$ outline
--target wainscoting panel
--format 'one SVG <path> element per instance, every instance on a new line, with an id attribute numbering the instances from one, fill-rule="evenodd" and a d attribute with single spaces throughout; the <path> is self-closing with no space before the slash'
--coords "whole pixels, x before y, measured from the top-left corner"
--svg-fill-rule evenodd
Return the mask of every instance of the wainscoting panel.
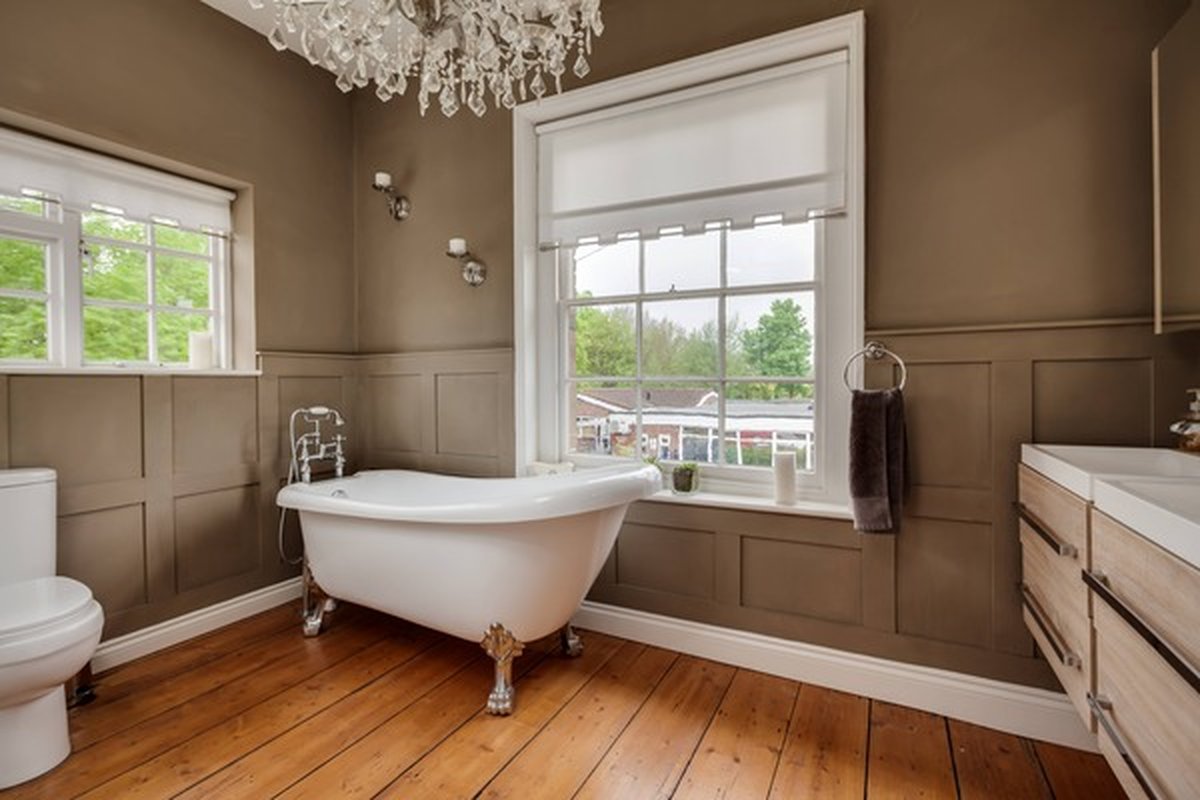
<path id="1" fill-rule="evenodd" d="M 74 577 L 89 586 L 109 617 L 148 604 L 149 598 L 146 552 L 146 533 L 143 504 L 136 504 L 79 514 L 60 516 L 58 524 L 58 568 L 60 573 Z"/>
<path id="2" fill-rule="evenodd" d="M 423 378 L 421 374 L 369 375 L 364 382 L 371 423 L 371 443 L 373 452 L 408 453 L 418 456 L 422 450 L 422 412 Z"/>
<path id="3" fill-rule="evenodd" d="M 464 475 L 489 476 L 512 475 L 515 430 L 514 425 L 512 351 L 505 349 L 396 354 L 360 357 L 359 365 L 366 429 L 365 462 L 371 467 L 409 468 Z"/>
<path id="4" fill-rule="evenodd" d="M 259 569 L 260 555 L 259 537 L 250 534 L 255 530 L 258 505 L 258 485 L 248 485 L 181 497 L 175 500 L 175 532 L 177 583 L 180 592 L 184 592 Z"/>
<path id="5" fill-rule="evenodd" d="M 712 531 L 702 531 L 627 523 L 623 528 L 615 556 L 616 582 L 644 589 L 711 600 L 715 599 L 716 586 L 715 582 L 716 568 L 715 535 Z"/>
<path id="6" fill-rule="evenodd" d="M 194 377 L 176 377 L 172 379 L 173 467 L 176 473 L 210 472 L 258 462 L 258 423 L 257 382 L 256 378 Z"/>
<path id="7" fill-rule="evenodd" d="M 55 464 L 60 488 L 142 477 L 142 435 L 141 386 L 138 377 L 104 376 L 43 376 L 19 375 L 9 377 L 9 457 L 13 466 Z"/>
<path id="8" fill-rule="evenodd" d="M 627 539 L 642 541 L 650 530 L 710 530 L 716 534 L 716 586 L 735 585 L 733 594 L 719 589 L 712 598 L 667 589 L 677 550 L 638 566 L 638 586 L 627 582 L 629 553 L 603 571 L 588 597 L 600 602 L 1001 679 L 1053 687 L 1055 683 L 1023 625 L 1019 603 L 1020 557 L 1014 503 L 1020 443 L 1029 441 L 1173 445 L 1167 426 L 1184 409 L 1184 389 L 1200 380 L 1200 335 L 1157 337 L 1140 325 L 1053 326 L 1043 329 L 883 332 L 870 333 L 904 358 L 910 371 L 906 390 L 911 486 L 900 532 L 895 536 L 858 535 L 847 522 L 646 502 L 634 505 L 617 543 L 619 554 Z M 899 378 L 894 364 L 867 364 L 868 386 L 892 385 Z"/>
<path id="9" fill-rule="evenodd" d="M 279 581 L 297 573 L 297 567 L 283 563 L 277 553 L 275 492 L 287 475 L 286 434 L 280 435 L 281 410 L 294 403 L 334 405 L 348 415 L 351 459 L 355 448 L 353 402 L 358 372 L 353 356 L 263 355 L 262 376 L 120 375 L 0 375 L 0 467 L 50 466 L 59 472 L 58 571 L 87 583 L 105 608 L 105 638 L 123 634 Z M 299 543 L 292 539 L 288 552 L 299 552 Z"/>
<path id="10" fill-rule="evenodd" d="M 792 614 L 848 624 L 862 624 L 862 579 L 861 552 L 856 548 L 825 547 L 758 537 L 741 536 L 741 606 Z"/>

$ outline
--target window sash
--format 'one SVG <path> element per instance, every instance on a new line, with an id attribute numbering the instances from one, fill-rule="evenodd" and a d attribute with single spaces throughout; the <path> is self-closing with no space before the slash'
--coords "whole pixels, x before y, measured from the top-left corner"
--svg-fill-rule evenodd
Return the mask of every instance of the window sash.
<path id="1" fill-rule="evenodd" d="M 228 238 L 215 232 L 197 231 L 209 237 L 211 251 L 206 255 L 157 246 L 154 227 L 162 220 L 132 220 L 148 225 L 148 242 L 141 243 L 84 234 L 82 230 L 82 212 L 58 206 L 58 215 L 38 216 L 0 208 L 0 235 L 33 240 L 49 245 L 46 291 L 0 290 L 0 295 L 47 302 L 47 359 L 0 359 L 0 365 L 87 369 L 94 367 L 133 366 L 142 369 L 169 369 L 183 362 L 165 362 L 158 358 L 157 313 L 203 316 L 210 320 L 216 369 L 228 369 L 231 363 L 230 266 Z M 142 251 L 147 255 L 147 303 L 85 297 L 82 285 L 82 248 L 86 243 Z M 89 360 L 84 357 L 84 307 L 114 308 L 147 313 L 148 360 Z M 159 253 L 204 262 L 209 272 L 209 306 L 204 308 L 168 305 L 157 302 L 157 274 L 155 255 Z"/>
<path id="2" fill-rule="evenodd" d="M 825 272 L 825 221 L 818 218 L 807 223 L 771 223 L 776 224 L 809 224 L 814 226 L 814 276 L 813 280 L 732 286 L 728 284 L 729 232 L 725 227 L 712 231 L 719 233 L 718 286 L 709 288 L 646 293 L 646 239 L 638 239 L 638 293 L 596 297 L 575 297 L 572 271 L 575 247 L 547 251 L 554 255 L 559 287 L 564 287 L 564 296 L 559 298 L 557 319 L 560 359 L 557 381 L 560 395 L 559 450 L 565 457 L 627 461 L 627 457 L 608 454 L 573 453 L 572 440 L 576 425 L 574 402 L 578 384 L 602 382 L 629 384 L 635 391 L 635 442 L 643 443 L 646 438 L 641 389 L 647 384 L 670 383 L 693 383 L 699 386 L 715 386 L 717 391 L 717 460 L 703 465 L 706 472 L 724 467 L 739 470 L 764 468 L 726 462 L 726 446 L 729 441 L 728 408 L 728 385 L 766 383 L 814 386 L 814 403 L 818 382 L 816 376 L 727 376 L 727 337 L 726 298 L 751 295 L 759 296 L 811 292 L 814 300 L 814 318 L 807 321 L 815 341 L 822 336 L 818 311 L 822 297 L 822 277 Z M 717 374 L 679 376 L 644 373 L 643 346 L 644 303 L 679 299 L 717 299 Z M 577 375 L 574 370 L 574 354 L 571 350 L 570 333 L 571 314 L 575 309 L 618 304 L 634 305 L 636 358 L 634 375 L 617 376 Z M 815 439 L 820 409 L 814 406 L 813 419 L 814 429 L 808 439 L 805 470 L 801 474 L 802 482 L 809 476 L 817 477 L 811 452 L 815 442 L 818 448 L 827 445 Z M 737 457 L 741 460 L 740 444 Z"/>

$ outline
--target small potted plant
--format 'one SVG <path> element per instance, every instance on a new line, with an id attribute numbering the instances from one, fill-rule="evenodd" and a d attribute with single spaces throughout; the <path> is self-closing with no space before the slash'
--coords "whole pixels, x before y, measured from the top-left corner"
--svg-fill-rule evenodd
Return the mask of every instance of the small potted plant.
<path id="1" fill-rule="evenodd" d="M 696 462 L 688 461 L 675 466 L 671 473 L 671 488 L 673 493 L 681 495 L 692 494 L 699 488 L 699 477 L 698 466 Z"/>

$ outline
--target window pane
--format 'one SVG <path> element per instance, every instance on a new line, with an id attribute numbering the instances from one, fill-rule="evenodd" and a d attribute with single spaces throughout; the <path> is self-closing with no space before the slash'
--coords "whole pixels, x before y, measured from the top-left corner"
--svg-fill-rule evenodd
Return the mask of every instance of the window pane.
<path id="1" fill-rule="evenodd" d="M 645 247 L 646 269 L 646 292 L 657 292 L 718 287 L 719 283 L 721 235 L 719 231 L 711 231 L 700 234 L 684 236 L 669 236 L 647 241 Z"/>
<path id="2" fill-rule="evenodd" d="M 585 245 L 563 251 L 563 257 L 567 259 L 568 268 L 573 278 L 573 297 L 598 297 L 637 293 L 639 289 L 638 270 L 640 244 L 639 240 L 626 240 L 607 245 Z"/>
<path id="3" fill-rule="evenodd" d="M 717 375 L 718 366 L 717 299 L 713 298 L 648 302 L 643 305 L 642 357 L 643 374 L 658 376 L 674 375 L 704 377 Z"/>
<path id="4" fill-rule="evenodd" d="M 157 360 L 164 363 L 180 364 L 188 362 L 188 333 L 194 331 L 204 331 L 209 329 L 209 319 L 208 315 L 161 312 L 156 313 L 157 350 Z"/>
<path id="5" fill-rule="evenodd" d="M 148 344 L 148 312 L 124 309 L 86 306 L 83 313 L 84 329 L 84 358 L 88 361 L 106 362 L 123 361 L 147 361 L 149 357 Z"/>
<path id="6" fill-rule="evenodd" d="M 83 271 L 83 289 L 86 295 L 93 298 L 143 303 L 147 302 L 147 255 L 145 251 L 95 243 L 89 243 L 86 248 L 91 257 L 85 256 L 82 263 Z"/>
<path id="7" fill-rule="evenodd" d="M 210 308 L 210 262 L 206 260 L 164 254 L 160 252 L 155 254 L 156 274 L 156 305 L 163 305 L 203 309 Z"/>
<path id="8" fill-rule="evenodd" d="M 727 284 L 732 286 L 811 281 L 815 274 L 815 223 L 792 223 L 764 225 L 742 230 L 731 230 L 728 235 Z"/>
<path id="9" fill-rule="evenodd" d="M 634 376 L 636 368 L 636 314 L 634 304 L 578 307 L 571 310 L 569 352 L 573 354 L 574 358 L 571 373 L 578 376 Z"/>
<path id="10" fill-rule="evenodd" d="M 211 237 L 207 234 L 185 230 L 165 225 L 155 225 L 155 246 L 202 255 L 208 255 L 210 251 Z"/>
<path id="11" fill-rule="evenodd" d="M 731 464 L 768 467 L 773 466 L 775 453 L 787 451 L 795 452 L 798 472 L 812 472 L 815 468 L 814 425 L 813 401 L 809 400 L 758 401 L 729 399 L 726 406 L 726 461 Z"/>
<path id="12" fill-rule="evenodd" d="M 44 291 L 46 287 L 46 261 L 47 245 L 37 242 L 11 238 L 0 238 L 0 288 L 36 291 Z"/>
<path id="13" fill-rule="evenodd" d="M 807 378 L 813 375 L 814 292 L 795 293 L 733 296 L 726 299 L 726 374 L 730 376 L 776 376 L 794 378 Z M 802 387 L 764 383 L 748 396 L 768 399 L 774 397 L 795 396 Z M 738 391 L 750 391 L 745 384 Z"/>
<path id="14" fill-rule="evenodd" d="M 47 313 L 46 304 L 41 301 L 0 297 L 0 359 L 43 360 L 47 359 Z"/>
<path id="15" fill-rule="evenodd" d="M 568 446 L 571 453 L 635 457 L 637 453 L 636 412 L 636 391 L 632 383 L 615 383 L 603 386 L 593 383 L 568 383 L 569 404 L 574 410 L 574 426 Z"/>
<path id="16" fill-rule="evenodd" d="M 35 198 L 0 194 L 0 210 L 15 212 L 40 217 L 45 216 L 45 202 Z"/>
<path id="17" fill-rule="evenodd" d="M 84 235 L 144 244 L 148 241 L 147 226 L 143 223 L 130 220 L 118 215 L 101 212 L 87 212 L 82 215 L 82 227 Z"/>
<path id="18" fill-rule="evenodd" d="M 715 384 L 681 384 L 649 383 L 642 385 L 639 394 L 642 407 L 642 453 L 647 456 L 653 455 L 662 460 L 681 461 L 714 462 L 719 459 L 719 393 Z"/>

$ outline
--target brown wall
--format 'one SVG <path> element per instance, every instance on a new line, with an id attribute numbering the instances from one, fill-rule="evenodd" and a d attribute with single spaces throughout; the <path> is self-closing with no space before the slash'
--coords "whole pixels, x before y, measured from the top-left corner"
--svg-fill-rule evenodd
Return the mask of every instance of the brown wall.
<path id="1" fill-rule="evenodd" d="M 277 54 L 258 34 L 194 0 L 5 0 L 0 11 L 0 122 L 38 129 L 57 125 L 59 134 L 115 152 L 155 163 L 167 162 L 183 173 L 216 175 L 233 188 L 252 188 L 253 220 L 238 230 L 239 241 L 252 236 L 252 266 L 256 287 L 258 348 L 344 352 L 354 350 L 353 255 L 350 182 L 351 124 L 348 101 L 322 73 L 297 56 Z"/>
<path id="2" fill-rule="evenodd" d="M 867 13 L 868 330 L 907 358 L 914 489 L 899 537 L 860 537 L 845 523 L 644 503 L 636 506 L 591 597 L 599 600 L 928 664 L 1034 683 L 1051 681 L 1021 623 L 1018 598 L 1019 548 L 1011 509 L 1019 444 L 1025 440 L 1169 445 L 1165 426 L 1183 406 L 1183 388 L 1200 379 L 1200 341 L 1195 336 L 1153 337 L 1146 322 L 1151 310 L 1150 50 L 1186 5 L 1185 0 L 1063 1 L 880 0 L 858 4 L 823 0 L 753 0 L 730 14 L 726 3 L 690 0 L 605 0 L 606 33 L 597 46 L 589 84 L 862 8 Z M 403 226 L 388 221 L 369 190 L 356 183 L 360 346 L 366 351 L 452 350 L 512 345 L 511 122 L 507 114 L 419 117 L 411 97 L 383 105 L 367 92 L 354 98 L 356 175 L 390 168 L 414 202 L 414 218 Z M 472 291 L 441 252 L 450 235 L 463 235 L 491 267 L 487 285 Z M 369 459 L 379 464 L 412 461 L 368 444 Z"/>

